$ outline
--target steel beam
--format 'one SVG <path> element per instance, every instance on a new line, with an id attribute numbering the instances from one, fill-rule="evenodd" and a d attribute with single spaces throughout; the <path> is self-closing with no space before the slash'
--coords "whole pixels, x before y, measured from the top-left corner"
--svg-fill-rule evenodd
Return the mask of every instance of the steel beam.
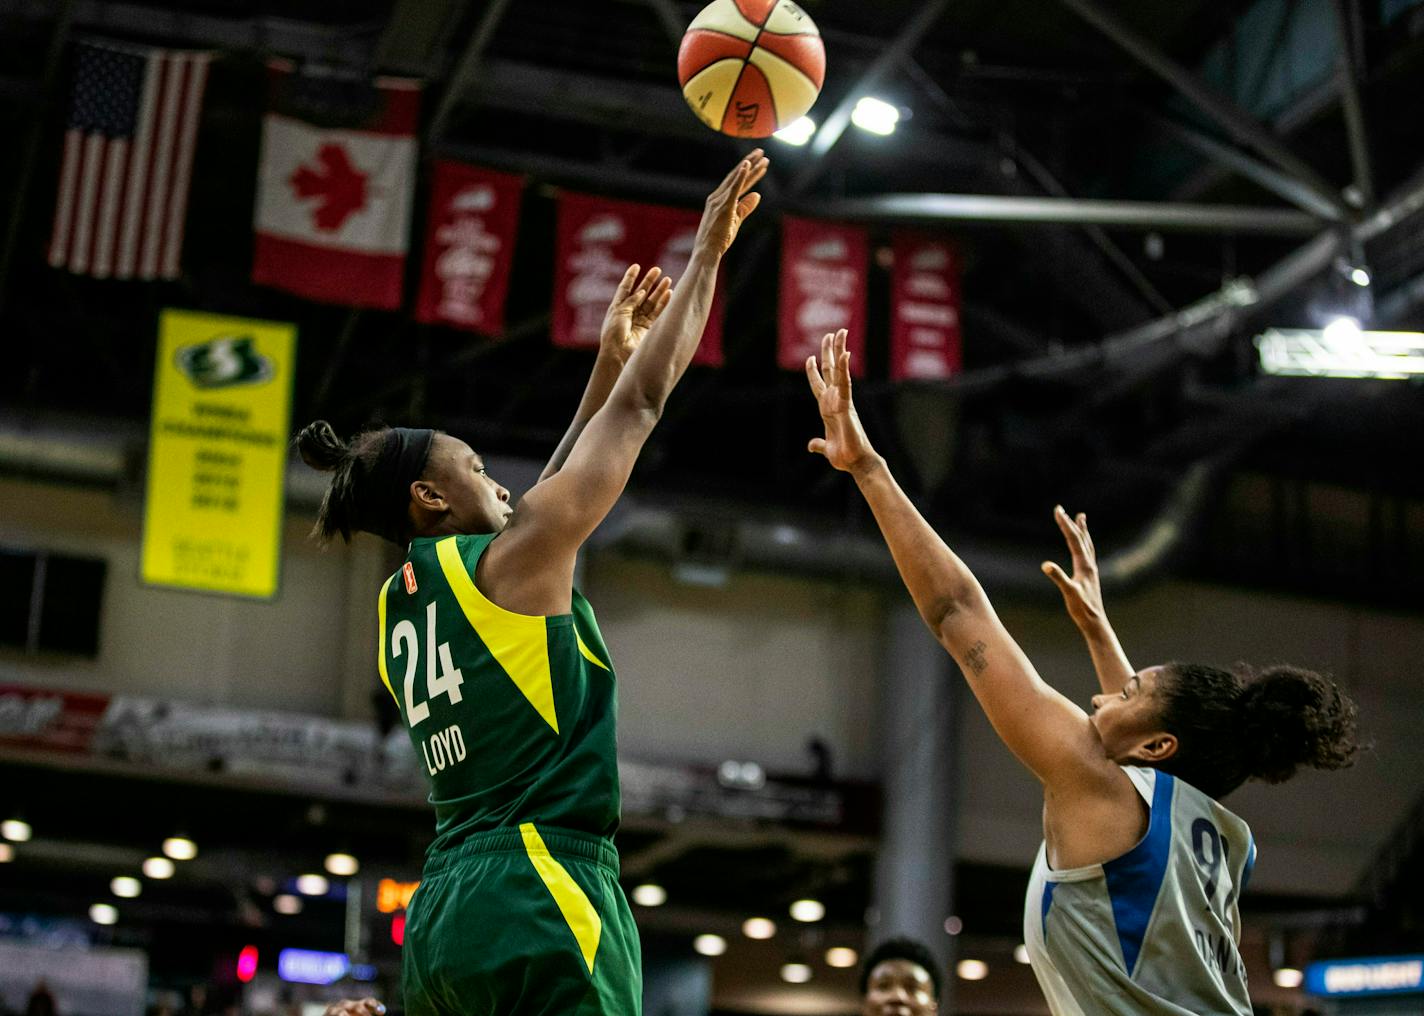
<path id="1" fill-rule="evenodd" d="M 874 88 L 899 64 L 912 53 L 924 35 L 949 5 L 949 0 L 928 0 L 905 25 L 897 36 L 886 45 L 856 80 L 839 103 L 820 126 L 809 147 L 810 162 L 796 175 L 790 188 L 792 195 L 804 192 L 827 167 L 826 156 L 837 143 L 849 126 L 854 106 L 865 93 Z"/>
<path id="2" fill-rule="evenodd" d="M 1153 125 L 1219 165 L 1240 175 L 1293 204 L 1305 212 L 1337 222 L 1343 218 L 1341 206 L 1323 199 L 1315 190 L 1302 184 L 1295 178 L 1253 157 L 1230 145 L 1225 144 L 1171 117 L 1148 111 L 1147 116 Z"/>
<path id="3" fill-rule="evenodd" d="M 478 75 L 485 50 L 509 5 L 510 0 L 489 0 L 485 10 L 458 62 L 432 119 L 427 138 L 433 141 L 442 137 L 448 125 L 449 119 L 455 108 L 463 98 Z"/>
<path id="4" fill-rule="evenodd" d="M 376 46 L 375 63 L 377 68 L 384 71 L 428 77 L 445 69 L 442 58 L 449 40 L 467 8 L 469 0 L 397 0 L 386 28 Z"/>
<path id="5" fill-rule="evenodd" d="M 1374 204 L 1373 173 L 1360 88 L 1362 68 L 1356 57 L 1356 41 L 1357 5 L 1355 0 L 1333 0 L 1339 47 L 1337 69 L 1352 166 L 1354 185 L 1365 208 Z"/>
<path id="6" fill-rule="evenodd" d="M 1105 35 L 1145 66 L 1175 88 L 1207 114 L 1239 142 L 1253 148 L 1289 173 L 1324 200 L 1338 207 L 1343 215 L 1348 214 L 1348 208 L 1334 187 L 1287 147 L 1279 138 L 1234 104 L 1220 96 L 1193 73 L 1174 61 L 1146 39 L 1091 0 L 1058 0 L 1062 4 Z"/>
<path id="7" fill-rule="evenodd" d="M 41 80 L 39 101 L 34 106 L 30 128 L 21 156 L 20 169 L 12 189 L 11 211 L 0 251 L 0 312 L 4 308 L 12 263 L 27 209 L 30 188 L 33 180 L 47 114 L 51 108 L 65 45 L 68 41 L 75 13 L 73 0 L 64 0 L 59 8 L 51 35 Z"/>
<path id="8" fill-rule="evenodd" d="M 583 184 L 600 187 L 616 186 L 643 193 L 692 202 L 703 202 L 715 181 L 638 170 L 621 165 L 559 157 L 489 146 L 447 143 L 438 146 L 438 151 L 453 158 L 554 181 Z"/>
<path id="9" fill-rule="evenodd" d="M 826 213 L 837 217 L 885 220 L 1091 224 L 1109 227 L 1294 236 L 1311 235 L 1319 231 L 1321 223 L 1313 217 L 1294 210 L 1240 206 L 957 194 L 891 194 L 834 201 L 823 206 Z"/>

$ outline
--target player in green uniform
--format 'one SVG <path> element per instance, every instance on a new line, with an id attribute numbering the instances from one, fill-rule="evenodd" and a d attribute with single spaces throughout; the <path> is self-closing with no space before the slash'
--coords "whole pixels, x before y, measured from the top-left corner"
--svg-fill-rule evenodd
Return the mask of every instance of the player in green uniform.
<path id="1" fill-rule="evenodd" d="M 326 538 L 360 529 L 409 545 L 407 560 L 379 592 L 379 671 L 398 706 L 430 783 L 437 832 L 407 916 L 403 977 L 405 1010 L 413 1016 L 636 1015 L 642 1007 L 638 935 L 620 885 L 613 836 L 619 821 L 614 670 L 592 610 L 572 584 L 577 551 L 617 501 L 672 389 L 686 370 L 706 325 L 721 259 L 760 200 L 751 190 L 769 165 L 760 149 L 742 160 L 708 197 L 690 262 L 675 292 L 651 270 L 639 283 L 634 265 L 621 285 L 609 318 L 651 324 L 645 336 L 607 342 L 571 428 L 536 485 L 511 509 L 508 492 L 487 475 L 481 457 L 460 440 L 435 431 L 383 427 L 342 443 L 324 420 L 308 425 L 297 441 L 308 464 L 336 472 L 320 511 L 317 533 Z M 623 365 L 617 354 L 636 345 Z"/>

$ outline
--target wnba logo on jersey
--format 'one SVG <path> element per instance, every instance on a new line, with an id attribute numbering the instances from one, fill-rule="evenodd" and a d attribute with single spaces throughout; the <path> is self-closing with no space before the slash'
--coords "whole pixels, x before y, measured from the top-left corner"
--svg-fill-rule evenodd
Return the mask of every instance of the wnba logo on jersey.
<path id="1" fill-rule="evenodd" d="M 412 563 L 407 562 L 403 565 L 402 574 L 406 590 L 408 594 L 414 594 L 418 588 Z"/>

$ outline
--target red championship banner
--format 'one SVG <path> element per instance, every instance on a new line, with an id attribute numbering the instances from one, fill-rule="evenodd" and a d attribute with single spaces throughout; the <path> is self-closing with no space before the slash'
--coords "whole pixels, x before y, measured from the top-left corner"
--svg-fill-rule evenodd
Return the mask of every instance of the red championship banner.
<path id="1" fill-rule="evenodd" d="M 947 378 L 959 372 L 962 366 L 959 267 L 958 252 L 951 242 L 906 232 L 897 232 L 893 237 L 894 269 L 892 288 L 891 380 L 930 380 Z"/>
<path id="2" fill-rule="evenodd" d="M 489 335 L 499 335 L 504 329 L 504 313 L 523 188 L 523 178 L 441 159 L 435 162 L 421 285 L 415 311 L 417 321 L 447 325 Z"/>
<path id="3" fill-rule="evenodd" d="M 272 98 L 264 123 L 254 227 L 256 232 L 253 280 L 315 300 L 348 305 L 391 309 L 400 306 L 417 154 L 416 134 L 420 95 L 417 81 L 378 77 L 372 85 L 302 77 L 285 61 L 269 63 Z M 321 115 L 322 126 L 304 117 Z"/>
<path id="4" fill-rule="evenodd" d="M 859 228 L 786 216 L 783 220 L 778 351 L 778 366 L 787 370 L 802 370 L 808 356 L 819 354 L 823 335 L 841 328 L 849 329 L 848 348 L 852 355 L 852 374 L 857 377 L 865 376 L 866 287 L 868 263 L 868 240 L 866 232 Z"/>
<path id="5" fill-rule="evenodd" d="M 558 211 L 553 332 L 554 345 L 571 348 L 597 348 L 604 313 L 628 265 L 659 266 L 676 284 L 686 270 L 692 254 L 700 212 L 614 200 L 566 192 L 560 198 Z M 720 282 L 700 345 L 692 363 L 709 366 L 721 366 L 724 301 Z"/>

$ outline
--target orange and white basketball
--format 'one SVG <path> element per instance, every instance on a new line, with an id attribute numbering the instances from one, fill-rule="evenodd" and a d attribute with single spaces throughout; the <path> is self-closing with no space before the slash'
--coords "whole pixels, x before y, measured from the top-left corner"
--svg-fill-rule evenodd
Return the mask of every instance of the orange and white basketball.
<path id="1" fill-rule="evenodd" d="M 810 17 L 792 0 L 714 0 L 698 14 L 686 31 L 679 51 L 678 68 L 684 96 L 696 115 L 711 128 L 739 138 L 765 138 L 808 113 L 822 89 L 825 69 L 825 49 L 818 29 Z"/>

